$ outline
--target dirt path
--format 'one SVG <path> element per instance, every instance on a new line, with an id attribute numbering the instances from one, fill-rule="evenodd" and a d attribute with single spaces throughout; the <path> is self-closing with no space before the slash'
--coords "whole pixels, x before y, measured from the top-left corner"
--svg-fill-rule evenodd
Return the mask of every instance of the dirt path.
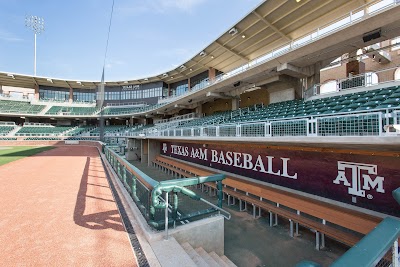
<path id="1" fill-rule="evenodd" d="M 108 184 L 97 150 L 93 147 L 57 147 L 57 148 L 1 166 L 0 171 L 0 265 L 5 266 L 136 266 L 136 261 Z"/>

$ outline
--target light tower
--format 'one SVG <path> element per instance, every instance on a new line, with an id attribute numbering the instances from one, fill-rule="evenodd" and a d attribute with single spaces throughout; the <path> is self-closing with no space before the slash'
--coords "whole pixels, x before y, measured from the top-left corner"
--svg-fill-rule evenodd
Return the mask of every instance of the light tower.
<path id="1" fill-rule="evenodd" d="M 38 34 L 42 33 L 45 29 L 44 24 L 44 19 L 37 16 L 26 16 L 25 23 L 26 27 L 27 27 L 33 30 L 34 34 L 34 76 L 36 76 L 36 42 L 37 34 Z"/>

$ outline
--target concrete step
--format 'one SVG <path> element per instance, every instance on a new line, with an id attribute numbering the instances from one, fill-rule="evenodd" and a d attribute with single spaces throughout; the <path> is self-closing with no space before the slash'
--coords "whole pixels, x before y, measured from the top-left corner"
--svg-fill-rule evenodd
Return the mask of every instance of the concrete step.
<path id="1" fill-rule="evenodd" d="M 205 250 L 201 247 L 199 247 L 194 250 L 205 260 L 205 261 L 208 265 L 209 266 L 220 266 Z"/>
<path id="2" fill-rule="evenodd" d="M 209 265 L 207 263 L 196 251 L 188 242 L 186 242 L 182 244 L 181 245 L 186 252 L 198 267 L 209 267 Z"/>
<path id="3" fill-rule="evenodd" d="M 220 265 L 218 266 L 225 267 L 229 267 L 227 263 L 223 261 L 221 257 L 213 251 L 208 254 Z"/>
<path id="4" fill-rule="evenodd" d="M 222 257 L 221 255 L 221 258 L 224 262 L 228 264 L 229 267 L 237 267 L 230 259 L 229 261 L 229 257 L 228 259 L 224 254 Z"/>
<path id="5" fill-rule="evenodd" d="M 195 267 L 199 266 L 194 261 L 188 254 L 184 249 L 173 237 L 169 237 L 168 241 L 163 239 L 161 240 L 152 241 L 151 246 L 153 250 L 159 261 L 163 267 L 173 267 L 180 266 Z"/>

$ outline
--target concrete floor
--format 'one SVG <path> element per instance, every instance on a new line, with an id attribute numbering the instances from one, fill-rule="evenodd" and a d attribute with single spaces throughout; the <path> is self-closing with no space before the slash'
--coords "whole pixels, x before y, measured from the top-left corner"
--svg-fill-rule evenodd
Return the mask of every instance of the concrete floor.
<path id="1" fill-rule="evenodd" d="M 274 227 L 269 226 L 268 216 L 263 216 L 255 220 L 250 212 L 240 212 L 237 205 L 228 207 L 225 200 L 223 208 L 232 214 L 231 220 L 225 220 L 225 255 L 230 259 L 238 266 L 248 267 L 275 266 L 294 266 L 299 262 L 303 260 L 312 260 L 324 266 L 328 266 L 337 258 L 345 252 L 347 248 L 341 244 L 327 238 L 326 243 L 327 248 L 320 251 L 315 250 L 315 244 L 314 233 L 307 229 L 300 227 L 299 232 L 301 236 L 293 238 L 289 237 L 289 223 L 283 219 L 279 217 L 279 225 Z M 133 160 L 131 163 L 153 178 L 157 180 L 173 179 L 173 177 L 157 169 Z M 203 193 L 198 190 L 197 193 L 214 203 L 216 202 L 216 198 Z M 192 202 L 191 207 L 194 207 Z"/>

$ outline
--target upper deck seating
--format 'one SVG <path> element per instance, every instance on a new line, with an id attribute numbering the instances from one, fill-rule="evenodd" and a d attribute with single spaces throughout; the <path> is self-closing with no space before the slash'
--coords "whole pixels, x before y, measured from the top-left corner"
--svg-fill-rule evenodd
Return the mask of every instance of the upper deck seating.
<path id="1" fill-rule="evenodd" d="M 104 126 L 104 133 L 118 133 L 122 131 L 128 127 L 125 125 L 107 125 L 109 126 Z M 100 134 L 100 130 L 99 127 L 98 127 L 89 132 L 91 136 L 95 136 Z"/>
<path id="2" fill-rule="evenodd" d="M 46 113 L 46 115 L 94 115 L 99 110 L 95 107 L 82 107 L 62 106 L 52 106 Z"/>
<path id="3" fill-rule="evenodd" d="M 220 124 L 225 122 L 229 120 L 231 116 L 231 112 L 227 111 L 223 111 L 225 112 L 218 112 L 212 115 L 200 118 L 194 119 L 185 123 L 178 127 L 198 127 L 204 125 Z"/>
<path id="4" fill-rule="evenodd" d="M 112 115 L 127 114 L 131 114 L 144 111 L 143 110 L 143 107 L 105 107 L 103 113 L 105 115 Z"/>
<path id="5" fill-rule="evenodd" d="M 5 135 L 7 135 L 9 132 L 13 130 L 15 126 L 6 126 L 0 125 L 0 136 Z"/>
<path id="6" fill-rule="evenodd" d="M 37 114 L 45 108 L 45 105 L 33 105 L 28 102 L 19 101 L 5 100 L 0 100 L 0 113 L 6 113 L 27 114 Z"/>
<path id="7" fill-rule="evenodd" d="M 224 117 L 225 123 L 248 122 L 294 118 L 329 115 L 334 114 L 342 114 L 366 111 L 375 111 L 387 109 L 393 109 L 400 108 L 400 86 L 367 91 L 329 97 L 309 101 L 299 100 L 295 100 L 275 103 L 265 106 L 259 105 L 238 111 L 231 112 L 230 115 Z M 204 118 L 200 121 L 208 121 L 214 117 L 209 116 Z M 187 124 L 183 126 L 200 126 Z"/>
<path id="8" fill-rule="evenodd" d="M 58 135 L 62 133 L 71 129 L 71 126 L 67 126 L 47 127 L 42 127 L 28 126 L 24 126 L 15 134 L 18 135 Z"/>

